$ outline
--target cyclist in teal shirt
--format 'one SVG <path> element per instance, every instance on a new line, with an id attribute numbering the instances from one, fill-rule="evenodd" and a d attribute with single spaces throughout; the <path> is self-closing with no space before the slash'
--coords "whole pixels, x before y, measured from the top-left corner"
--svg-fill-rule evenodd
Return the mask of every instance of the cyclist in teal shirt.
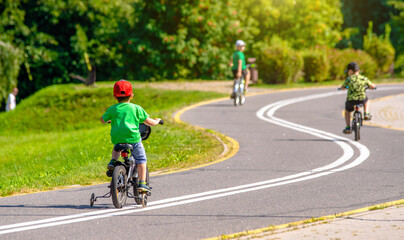
<path id="1" fill-rule="evenodd" d="M 108 108 L 99 121 L 103 123 L 111 123 L 111 140 L 114 145 L 121 143 L 127 143 L 132 144 L 133 148 L 132 155 L 134 158 L 137 165 L 139 176 L 139 189 L 150 191 L 150 190 L 146 183 L 146 166 L 147 160 L 144 148 L 141 140 L 141 136 L 139 130 L 139 124 L 143 123 L 149 126 L 153 126 L 158 125 L 161 119 L 157 118 L 155 119 L 151 119 L 144 109 L 140 106 L 129 102 L 133 97 L 133 92 L 131 83 L 124 80 L 117 81 L 114 86 L 114 97 L 118 102 L 118 103 Z M 112 154 L 112 158 L 108 166 L 108 170 L 112 171 L 120 154 L 113 149 Z"/>
<path id="2" fill-rule="evenodd" d="M 233 77 L 234 81 L 238 79 L 242 76 L 244 76 L 245 82 L 246 80 L 245 87 L 246 92 L 248 87 L 249 82 L 250 74 L 249 70 L 247 68 L 244 54 L 245 46 L 246 46 L 245 42 L 241 40 L 237 40 L 235 46 L 236 44 L 236 51 L 234 51 L 232 58 L 230 62 L 230 66 L 232 67 Z M 235 97 L 233 92 L 231 97 Z"/>

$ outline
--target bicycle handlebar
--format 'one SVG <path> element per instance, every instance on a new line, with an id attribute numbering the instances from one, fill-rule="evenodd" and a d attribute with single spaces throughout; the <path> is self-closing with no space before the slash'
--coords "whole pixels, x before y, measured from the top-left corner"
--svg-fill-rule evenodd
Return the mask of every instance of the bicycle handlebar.
<path id="1" fill-rule="evenodd" d="M 164 120 L 161 119 L 159 122 L 160 125 L 163 125 L 164 124 Z"/>
<path id="2" fill-rule="evenodd" d="M 366 86 L 365 90 L 370 90 L 368 89 L 373 90 L 377 90 L 377 87 L 373 88 L 374 89 L 367 87 Z M 343 89 L 340 87 L 337 89 L 339 91 Z M 345 88 L 348 89 L 348 87 Z"/>

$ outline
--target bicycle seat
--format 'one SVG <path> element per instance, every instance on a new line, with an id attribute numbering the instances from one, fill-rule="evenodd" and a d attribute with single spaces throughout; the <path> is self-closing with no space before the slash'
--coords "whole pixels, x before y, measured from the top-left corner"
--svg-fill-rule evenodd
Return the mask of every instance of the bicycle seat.
<path id="1" fill-rule="evenodd" d="M 125 150 L 129 150 L 127 149 L 133 150 L 133 148 L 131 144 L 125 143 L 118 143 L 120 144 L 116 144 L 114 147 L 114 150 L 118 152 Z"/>

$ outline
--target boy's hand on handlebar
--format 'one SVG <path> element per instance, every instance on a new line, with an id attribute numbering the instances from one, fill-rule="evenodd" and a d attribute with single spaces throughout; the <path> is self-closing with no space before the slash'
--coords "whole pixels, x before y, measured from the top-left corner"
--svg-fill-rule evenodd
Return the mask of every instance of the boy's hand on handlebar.
<path id="1" fill-rule="evenodd" d="M 158 123 L 155 125 L 161 124 L 159 123 L 163 120 L 159 118 L 155 118 L 154 120 Z"/>
<path id="2" fill-rule="evenodd" d="M 144 121 L 144 125 L 145 124 L 149 126 L 155 126 L 159 124 L 161 125 L 165 122 L 161 119 L 159 118 L 151 119 L 153 118 L 148 118 Z"/>

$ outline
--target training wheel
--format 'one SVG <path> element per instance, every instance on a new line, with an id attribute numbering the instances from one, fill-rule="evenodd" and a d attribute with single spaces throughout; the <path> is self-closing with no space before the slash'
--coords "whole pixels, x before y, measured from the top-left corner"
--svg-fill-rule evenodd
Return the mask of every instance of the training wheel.
<path id="1" fill-rule="evenodd" d="M 147 194 L 146 193 L 142 193 L 141 196 L 141 201 L 142 207 L 146 207 L 147 205 Z"/>
<path id="2" fill-rule="evenodd" d="M 90 203 L 90 207 L 93 207 L 95 200 L 95 194 L 93 193 L 91 194 Z"/>

